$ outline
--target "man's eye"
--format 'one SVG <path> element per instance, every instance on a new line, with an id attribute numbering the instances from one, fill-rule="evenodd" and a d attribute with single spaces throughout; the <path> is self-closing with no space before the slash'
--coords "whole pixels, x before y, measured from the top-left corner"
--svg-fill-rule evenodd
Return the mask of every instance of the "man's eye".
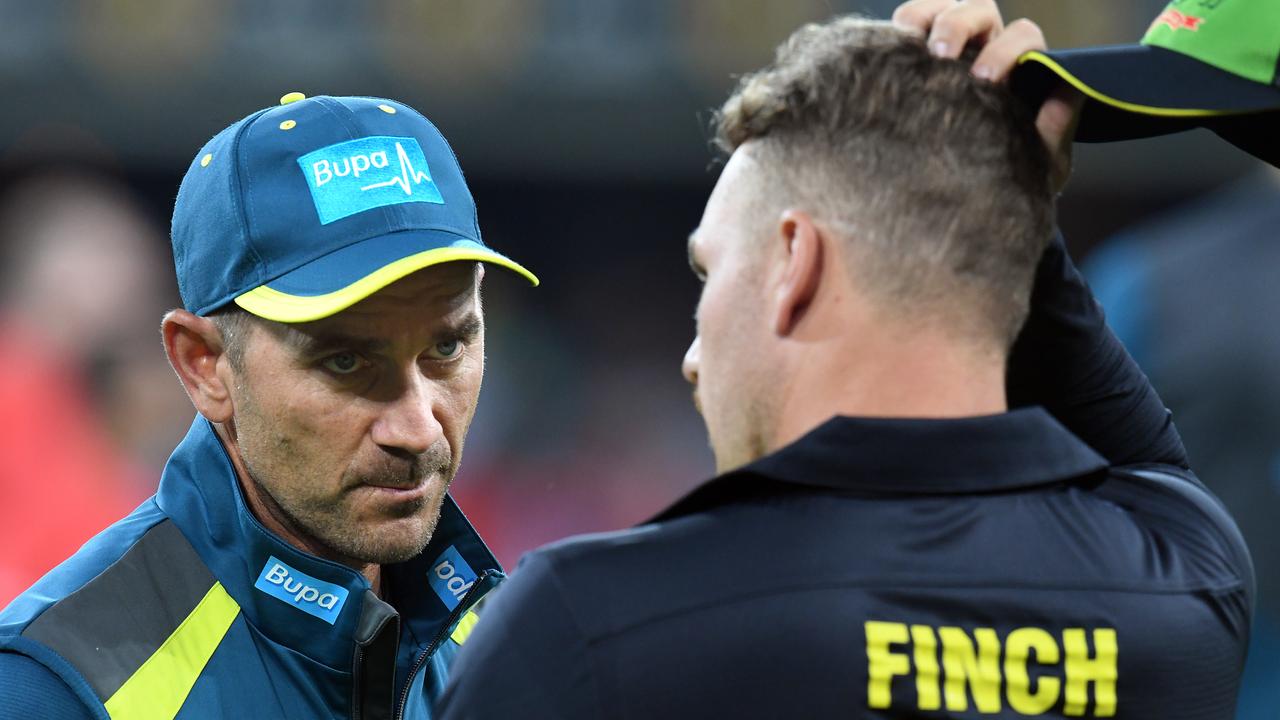
<path id="1" fill-rule="evenodd" d="M 432 348 L 431 355 L 434 358 L 440 360 L 447 360 L 455 358 L 462 352 L 463 346 L 461 342 L 457 340 L 451 340 L 438 343 Z"/>
<path id="2" fill-rule="evenodd" d="M 363 363 L 359 355 L 352 352 L 342 352 L 329 357 L 322 361 L 322 365 L 330 371 L 340 375 L 350 374 L 360 369 Z"/>

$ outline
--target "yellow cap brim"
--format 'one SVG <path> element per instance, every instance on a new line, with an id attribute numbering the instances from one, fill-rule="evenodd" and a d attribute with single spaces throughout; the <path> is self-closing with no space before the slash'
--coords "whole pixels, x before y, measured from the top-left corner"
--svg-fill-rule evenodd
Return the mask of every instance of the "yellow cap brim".
<path id="1" fill-rule="evenodd" d="M 348 308 L 389 285 L 419 270 L 446 262 L 463 261 L 480 261 L 509 269 L 526 278 L 534 287 L 539 284 L 538 278 L 527 269 L 499 253 L 466 247 L 446 247 L 427 250 L 401 258 L 384 266 L 344 287 L 329 293 L 317 295 L 294 295 L 274 289 L 265 284 L 237 296 L 234 301 L 238 306 L 259 317 L 283 323 L 297 323 L 308 322 L 328 317 Z"/>

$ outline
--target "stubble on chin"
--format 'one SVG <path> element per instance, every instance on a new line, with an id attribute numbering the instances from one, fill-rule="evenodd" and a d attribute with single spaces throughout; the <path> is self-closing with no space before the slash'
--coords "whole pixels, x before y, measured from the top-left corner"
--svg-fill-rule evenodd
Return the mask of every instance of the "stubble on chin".
<path id="1" fill-rule="evenodd" d="M 385 564 L 403 562 L 420 554 L 430 541 L 438 524 L 439 514 L 455 471 L 446 455 L 430 454 L 411 459 L 389 458 L 378 467 L 345 475 L 336 494 L 326 497 L 293 496 L 288 487 L 273 493 L 246 460 L 249 475 L 269 513 L 304 545 L 304 550 L 353 567 L 363 564 Z M 421 497 L 384 507 L 372 507 L 364 501 L 362 489 L 380 484 L 402 487 L 413 487 L 425 482 L 431 490 Z M 304 480 L 294 487 L 321 487 L 322 480 L 316 478 L 312 484 Z"/>
<path id="2" fill-rule="evenodd" d="M 437 467 L 409 483 L 415 485 L 425 483 L 429 490 L 420 497 L 386 506 L 372 506 L 361 503 L 363 493 L 359 489 L 374 484 L 393 481 L 386 476 L 366 476 L 367 481 L 345 490 L 332 513 L 324 513 L 320 523 L 307 529 L 321 541 L 342 555 L 363 563 L 385 564 L 403 562 L 419 555 L 429 543 L 438 525 L 441 508 L 454 473 L 447 464 L 441 472 Z M 398 473 L 397 478 L 403 481 L 404 475 Z"/>

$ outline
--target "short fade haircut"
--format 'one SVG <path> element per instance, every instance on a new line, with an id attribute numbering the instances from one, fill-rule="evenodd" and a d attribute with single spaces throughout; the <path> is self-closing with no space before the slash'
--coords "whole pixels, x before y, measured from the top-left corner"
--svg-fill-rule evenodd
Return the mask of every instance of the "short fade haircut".
<path id="1" fill-rule="evenodd" d="M 734 93 L 716 114 L 717 144 L 729 154 L 750 140 L 753 154 L 768 167 L 769 193 L 776 201 L 811 212 L 816 221 L 845 237 L 852 247 L 850 273 L 873 297 L 906 317 L 941 318 L 1009 348 L 1025 320 L 1035 267 L 1052 234 L 1053 204 L 1048 153 L 1034 125 L 1034 114 L 1004 87 L 971 76 L 972 51 L 960 60 L 939 59 L 928 53 L 923 38 L 891 23 L 844 15 L 823 24 L 806 24 L 779 47 L 772 65 L 742 78 Z"/>

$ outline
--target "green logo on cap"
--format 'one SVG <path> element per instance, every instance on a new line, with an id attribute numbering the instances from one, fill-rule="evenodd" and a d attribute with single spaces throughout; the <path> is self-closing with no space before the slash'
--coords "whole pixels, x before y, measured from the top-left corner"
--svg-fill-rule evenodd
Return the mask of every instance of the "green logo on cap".
<path id="1" fill-rule="evenodd" d="M 1280 51 L 1280 4 L 1270 0 L 1173 0 L 1156 19 L 1142 40 L 1142 44 L 1162 48 L 1183 54 L 1246 79 L 1263 84 L 1270 84 L 1275 80 Z"/>

